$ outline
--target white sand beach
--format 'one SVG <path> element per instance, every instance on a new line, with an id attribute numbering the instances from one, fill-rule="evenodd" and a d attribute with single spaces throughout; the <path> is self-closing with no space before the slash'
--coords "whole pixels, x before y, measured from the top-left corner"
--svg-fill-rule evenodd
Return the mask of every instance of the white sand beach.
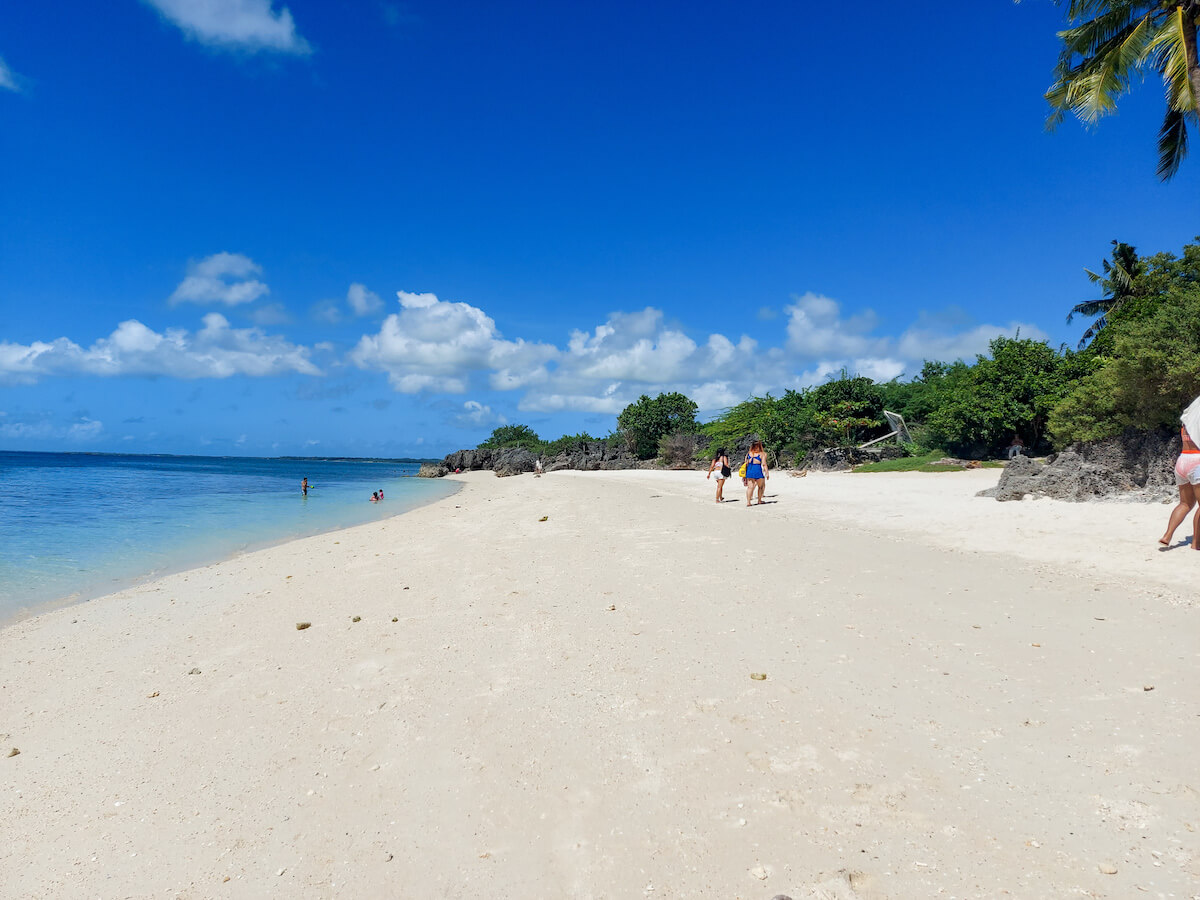
<path id="1" fill-rule="evenodd" d="M 736 481 L 719 507 L 703 473 L 642 471 L 501 478 L 470 472 L 456 496 L 387 521 L 286 544 L 19 622 L 0 633 L 0 897 L 423 898 L 661 898 L 1200 897 L 1200 612 L 1194 599 L 1200 552 L 1155 549 L 1170 507 L 1119 503 L 999 502 L 973 496 L 999 477 L 988 470 L 941 474 L 774 475 L 764 507 L 744 508 Z"/>

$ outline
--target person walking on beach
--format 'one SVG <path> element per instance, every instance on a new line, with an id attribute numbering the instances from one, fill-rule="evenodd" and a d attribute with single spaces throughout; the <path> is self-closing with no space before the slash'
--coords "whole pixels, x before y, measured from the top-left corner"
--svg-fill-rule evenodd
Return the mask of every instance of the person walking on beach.
<path id="1" fill-rule="evenodd" d="M 752 444 L 745 458 L 746 468 L 745 480 L 747 488 L 746 505 L 750 506 L 757 490 L 757 502 L 760 506 L 764 502 L 765 482 L 769 477 L 769 472 L 765 457 L 762 441 L 755 440 Z"/>
<path id="2" fill-rule="evenodd" d="M 724 503 L 723 492 L 725 482 L 732 474 L 725 448 L 718 449 L 710 464 L 710 468 L 706 476 L 706 480 L 716 474 L 716 491 L 715 502 Z"/>
<path id="3" fill-rule="evenodd" d="M 1175 480 L 1179 490 L 1179 500 L 1170 515 L 1166 531 L 1159 541 L 1160 549 L 1169 549 L 1175 532 L 1189 512 L 1197 503 L 1197 487 L 1200 483 L 1200 444 L 1196 441 L 1200 434 L 1200 397 L 1196 397 L 1181 416 L 1182 449 L 1175 465 Z M 1197 509 L 1193 522 L 1192 550 L 1200 550 L 1200 509 Z"/>
<path id="4" fill-rule="evenodd" d="M 309 486 L 308 480 L 306 476 L 302 480 L 302 494 L 306 497 L 308 492 Z"/>

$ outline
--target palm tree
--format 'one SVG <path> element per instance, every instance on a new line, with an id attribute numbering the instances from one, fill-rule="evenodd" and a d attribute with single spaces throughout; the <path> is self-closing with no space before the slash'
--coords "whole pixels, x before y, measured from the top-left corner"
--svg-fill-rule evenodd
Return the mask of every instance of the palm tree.
<path id="1" fill-rule="evenodd" d="M 1102 298 L 1081 302 L 1073 307 L 1066 320 L 1069 325 L 1075 315 L 1096 317 L 1081 338 L 1077 348 L 1082 350 L 1107 324 L 1109 316 L 1119 308 L 1129 299 L 1138 295 L 1135 279 L 1142 272 L 1143 266 L 1134 246 L 1113 240 L 1111 259 L 1102 261 L 1102 275 L 1085 269 L 1090 282 L 1101 285 Z"/>
<path id="2" fill-rule="evenodd" d="M 1200 126 L 1200 58 L 1197 51 L 1197 29 L 1200 22 L 1200 0 L 1054 0 L 1067 8 L 1068 28 L 1058 33 L 1063 45 L 1052 84 L 1045 95 L 1052 108 L 1046 127 L 1053 130 L 1069 111 L 1089 125 L 1116 109 L 1118 98 L 1129 91 L 1133 80 L 1153 71 L 1161 75 L 1166 91 L 1166 111 L 1158 138 L 1158 176 L 1165 181 L 1175 175 L 1187 151 L 1188 125 Z"/>

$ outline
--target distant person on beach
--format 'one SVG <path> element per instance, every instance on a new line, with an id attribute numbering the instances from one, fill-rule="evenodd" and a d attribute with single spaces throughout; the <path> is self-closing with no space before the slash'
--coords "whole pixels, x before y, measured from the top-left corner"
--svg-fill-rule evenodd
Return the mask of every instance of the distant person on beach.
<path id="1" fill-rule="evenodd" d="M 302 480 L 302 490 L 303 496 L 307 496 L 309 485 L 306 475 Z"/>
<path id="2" fill-rule="evenodd" d="M 745 481 L 747 487 L 746 506 L 752 505 L 752 499 L 757 491 L 757 502 L 760 506 L 764 501 L 765 483 L 769 476 L 769 472 L 765 457 L 762 441 L 754 441 L 745 457 L 746 469 Z"/>
<path id="3" fill-rule="evenodd" d="M 535 460 L 535 477 L 540 477 L 543 471 L 543 466 L 540 458 Z"/>
<path id="4" fill-rule="evenodd" d="M 724 503 L 723 492 L 725 481 L 732 475 L 725 449 L 721 448 L 715 454 L 710 464 L 710 468 L 706 476 L 706 480 L 716 475 L 716 491 L 715 502 Z"/>
<path id="5" fill-rule="evenodd" d="M 1007 450 L 1007 457 L 1010 461 L 1018 455 L 1024 455 L 1025 445 L 1019 435 L 1014 434 L 1012 442 Z"/>
<path id="6" fill-rule="evenodd" d="M 1200 445 L 1196 439 L 1200 434 L 1200 397 L 1196 397 L 1181 416 L 1181 428 L 1182 448 L 1175 465 L 1175 480 L 1179 490 L 1179 501 L 1171 512 L 1165 534 L 1158 542 L 1161 549 L 1169 549 L 1175 532 L 1189 512 L 1197 503 L 1197 487 L 1200 483 Z M 1200 508 L 1193 519 L 1192 550 L 1200 549 Z"/>

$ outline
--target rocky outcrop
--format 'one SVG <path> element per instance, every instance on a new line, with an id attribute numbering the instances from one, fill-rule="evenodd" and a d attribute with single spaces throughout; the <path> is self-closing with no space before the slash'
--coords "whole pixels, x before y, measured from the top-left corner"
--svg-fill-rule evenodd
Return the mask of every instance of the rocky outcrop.
<path id="1" fill-rule="evenodd" d="M 1147 432 L 1128 429 L 1120 436 L 1099 441 L 1072 445 L 1062 452 L 1043 461 L 1020 457 L 1009 462 L 995 488 L 979 493 L 1002 501 L 1019 500 L 1029 497 L 1049 497 L 1062 500 L 1079 501 L 1101 498 L 1159 501 L 1175 496 L 1174 463 L 1180 449 L 1179 431 L 1165 428 Z"/>
<path id="2" fill-rule="evenodd" d="M 823 472 L 846 471 L 862 464 L 889 459 L 902 458 L 908 454 L 901 446 L 893 444 L 862 449 L 855 447 L 830 448 L 811 452 L 804 459 L 801 467 Z"/>
<path id="3" fill-rule="evenodd" d="M 417 477 L 430 478 L 439 478 L 448 474 L 451 470 L 447 468 L 444 462 L 437 462 L 435 463 L 426 463 L 422 464 L 417 474 Z"/>
<path id="4" fill-rule="evenodd" d="M 492 451 L 486 447 L 480 447 L 474 450 L 458 450 L 446 457 L 444 461 L 447 469 L 454 473 L 460 470 L 466 472 L 472 472 L 478 469 L 490 469 L 492 465 Z"/>
<path id="5" fill-rule="evenodd" d="M 506 448 L 497 451 L 493 451 L 491 467 L 498 477 L 505 477 L 535 471 L 538 456 L 527 450 L 518 448 Z"/>
<path id="6" fill-rule="evenodd" d="M 626 448 L 612 445 L 606 441 L 582 441 L 572 447 L 554 456 L 543 461 L 544 471 L 548 472 L 566 469 L 590 471 L 657 467 L 654 461 L 641 461 Z"/>

